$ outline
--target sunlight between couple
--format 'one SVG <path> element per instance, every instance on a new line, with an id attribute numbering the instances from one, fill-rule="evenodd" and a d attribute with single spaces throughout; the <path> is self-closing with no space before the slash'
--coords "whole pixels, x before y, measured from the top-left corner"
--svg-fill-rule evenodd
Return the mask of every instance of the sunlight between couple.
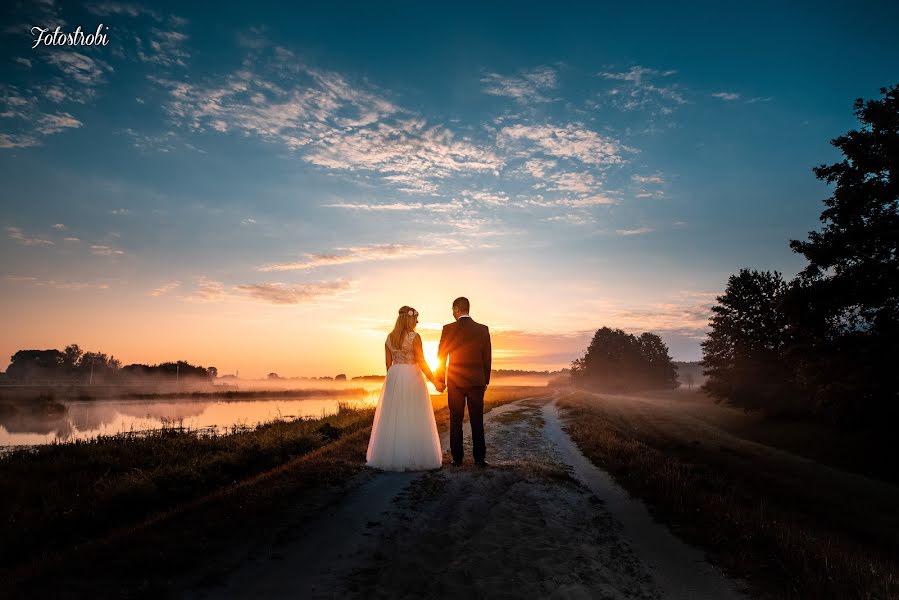
<path id="1" fill-rule="evenodd" d="M 462 428 L 465 407 L 467 403 L 472 434 L 472 448 L 475 464 L 487 467 L 483 419 L 484 395 L 490 378 L 492 351 L 488 326 L 476 322 L 469 316 L 470 304 L 468 298 L 460 297 L 453 302 L 452 309 L 455 322 L 444 325 L 438 347 L 438 367 L 433 374 L 423 355 L 421 336 L 415 331 L 419 312 L 410 306 L 401 307 L 393 330 L 388 336 L 385 345 L 387 373 L 377 405 L 366 457 L 368 466 L 393 471 L 436 469 L 443 463 L 440 441 L 425 375 L 441 393 L 446 388 L 450 418 L 450 444 L 453 466 L 461 465 L 463 457 Z"/>

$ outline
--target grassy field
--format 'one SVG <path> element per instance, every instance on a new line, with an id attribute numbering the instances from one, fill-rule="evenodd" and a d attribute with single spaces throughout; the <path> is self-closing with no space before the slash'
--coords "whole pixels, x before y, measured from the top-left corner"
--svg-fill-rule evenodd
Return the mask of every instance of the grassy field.
<path id="1" fill-rule="evenodd" d="M 647 501 L 656 516 L 671 524 L 683 537 L 708 549 L 711 559 L 730 573 L 750 579 L 759 589 L 781 598 L 894 598 L 899 596 L 899 503 L 899 488 L 814 462 L 784 451 L 803 442 L 790 439 L 788 428 L 782 422 L 769 431 L 753 417 L 697 399 L 695 395 L 618 396 L 573 391 L 559 400 L 568 433 L 593 462 L 610 472 L 628 491 Z M 800 436 L 822 443 L 827 432 L 800 428 Z"/>
<path id="2" fill-rule="evenodd" d="M 294 508 L 309 503 L 310 511 L 322 507 L 309 499 L 317 497 L 325 504 L 336 501 L 341 487 L 362 471 L 374 410 L 342 409 L 336 416 L 269 423 L 253 430 L 225 435 L 204 435 L 166 427 L 142 436 L 107 436 L 96 440 L 38 447 L 37 452 L 18 451 L 0 460 L 0 507 L 7 516 L 0 532 L 0 578 L 9 581 L 45 580 L 49 572 L 76 574 L 90 565 L 116 563 L 123 578 L 139 564 L 141 576 L 154 577 L 160 581 L 208 563 L 210 550 L 234 549 L 267 528 L 283 527 L 281 511 Z M 547 392 L 545 387 L 488 387 L 485 410 L 528 396 Z M 438 428 L 443 432 L 449 425 L 445 394 L 432 396 Z"/>

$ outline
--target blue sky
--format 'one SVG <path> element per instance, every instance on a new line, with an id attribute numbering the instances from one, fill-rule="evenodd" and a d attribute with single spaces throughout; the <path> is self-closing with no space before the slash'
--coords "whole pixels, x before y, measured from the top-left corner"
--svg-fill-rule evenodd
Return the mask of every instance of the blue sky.
<path id="1" fill-rule="evenodd" d="M 492 326 L 500 343 L 500 367 L 559 368 L 582 352 L 593 330 L 602 325 L 660 332 L 676 359 L 698 359 L 711 302 L 739 267 L 778 269 L 791 277 L 804 263 L 787 245 L 815 227 L 827 190 L 810 168 L 840 159 L 828 140 L 856 126 L 851 107 L 855 97 L 872 98 L 899 78 L 899 43 L 890 26 L 899 21 L 895 4 L 754 3 L 751 7 L 723 8 L 717 3 L 591 3 L 368 3 L 308 6 L 297 3 L 65 3 L 46 1 L 8 4 L 4 20 L 0 120 L 1 304 L 8 327 L 0 355 L 26 347 L 58 347 L 71 342 L 118 354 L 128 362 L 183 358 L 224 369 L 311 375 L 336 369 L 376 370 L 381 359 L 379 341 L 401 303 L 419 307 L 427 340 L 450 318 L 447 304 L 459 293 L 472 298 L 474 314 Z M 110 43 L 99 47 L 32 47 L 31 26 L 91 31 L 106 24 Z"/>

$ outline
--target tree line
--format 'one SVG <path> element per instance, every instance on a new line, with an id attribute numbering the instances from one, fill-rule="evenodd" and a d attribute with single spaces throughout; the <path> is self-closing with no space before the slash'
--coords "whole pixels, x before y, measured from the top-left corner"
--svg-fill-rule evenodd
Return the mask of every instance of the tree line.
<path id="1" fill-rule="evenodd" d="M 853 111 L 862 126 L 830 141 L 844 156 L 842 161 L 812 168 L 817 178 L 835 186 L 820 216 L 822 230 L 809 232 L 807 240 L 790 240 L 789 247 L 807 259 L 807 266 L 788 282 L 778 271 L 743 268 L 729 278 L 723 294 L 712 309 L 709 337 L 702 343 L 704 371 L 708 378 L 702 388 L 714 397 L 745 408 L 821 416 L 841 425 L 893 427 L 899 410 L 899 256 L 899 85 L 880 89 L 881 98 L 866 101 L 857 97 Z"/>
<path id="2" fill-rule="evenodd" d="M 94 382 L 115 382 L 134 379 L 147 380 L 201 379 L 206 380 L 217 378 L 217 368 L 196 366 L 184 361 L 166 362 L 154 365 L 132 364 L 122 366 L 121 362 L 113 356 L 100 352 L 85 352 L 76 344 L 70 344 L 62 351 L 54 349 L 40 350 L 20 350 L 11 357 L 11 362 L 5 373 L 6 378 L 13 381 L 20 380 L 45 380 L 68 381 L 81 383 Z"/>

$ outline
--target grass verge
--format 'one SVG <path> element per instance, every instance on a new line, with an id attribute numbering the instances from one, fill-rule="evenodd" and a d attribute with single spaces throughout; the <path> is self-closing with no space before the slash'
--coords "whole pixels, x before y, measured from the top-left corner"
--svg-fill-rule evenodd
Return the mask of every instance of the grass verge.
<path id="1" fill-rule="evenodd" d="M 746 578 L 769 596 L 785 598 L 887 599 L 899 597 L 899 565 L 889 553 L 878 551 L 832 532 L 826 524 L 803 517 L 803 507 L 792 505 L 756 484 L 746 473 L 703 455 L 709 448 L 698 448 L 691 454 L 670 454 L 653 447 L 653 439 L 639 439 L 624 423 L 606 414 L 591 395 L 577 392 L 559 399 L 566 430 L 585 455 L 594 463 L 611 473 L 622 486 L 647 502 L 656 516 L 669 523 L 685 538 L 706 548 L 712 560 L 731 574 Z"/>

